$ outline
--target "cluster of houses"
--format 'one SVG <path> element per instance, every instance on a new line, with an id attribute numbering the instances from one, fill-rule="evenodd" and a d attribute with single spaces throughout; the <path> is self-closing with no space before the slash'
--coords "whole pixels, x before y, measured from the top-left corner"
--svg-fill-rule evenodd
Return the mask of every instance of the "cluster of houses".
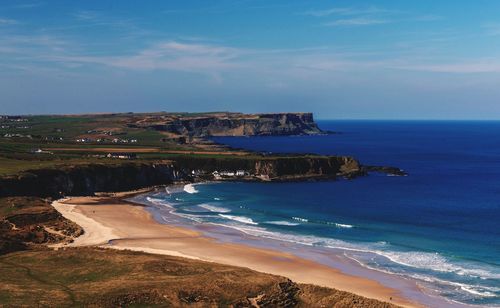
<path id="1" fill-rule="evenodd" d="M 0 128 L 3 129 L 8 129 L 12 128 L 17 129 L 29 129 L 32 127 L 28 125 L 15 126 L 7 125 L 0 125 Z"/>
<path id="2" fill-rule="evenodd" d="M 120 143 L 125 144 L 132 143 L 136 143 L 139 141 L 136 139 L 126 139 L 116 138 L 112 139 L 100 138 L 95 139 L 89 138 L 79 138 L 75 140 L 78 143 L 91 143 L 95 142 L 100 143 Z"/>
<path id="3" fill-rule="evenodd" d="M 108 158 L 125 159 L 136 159 L 137 157 L 138 156 L 134 153 L 109 153 L 105 156 Z"/>
<path id="4" fill-rule="evenodd" d="M 1 115 L 0 118 L 0 120 L 14 122 L 27 122 L 28 120 L 28 119 L 21 116 L 11 116 Z"/>
<path id="5" fill-rule="evenodd" d="M 55 136 L 47 136 L 43 137 L 43 140 L 50 141 L 63 141 L 64 139 L 63 137 Z"/>
<path id="6" fill-rule="evenodd" d="M 34 154 L 48 154 L 52 155 L 54 153 L 49 151 L 48 151 L 40 149 L 40 148 L 36 149 L 32 149 L 30 152 Z"/>
<path id="7" fill-rule="evenodd" d="M 221 179 L 227 177 L 238 177 L 249 176 L 250 174 L 244 170 L 228 171 L 219 171 L 215 170 L 217 171 L 212 172 L 214 179 Z"/>
<path id="8" fill-rule="evenodd" d="M 106 154 L 99 154 L 89 156 L 91 157 L 98 158 L 102 158 L 121 159 L 128 159 L 128 160 L 137 158 L 137 155 L 134 153 L 110 153 Z"/>
<path id="9" fill-rule="evenodd" d="M 95 134 L 111 136 L 116 135 L 123 135 L 126 133 L 120 132 L 107 131 L 99 130 L 89 130 L 85 132 L 88 134 Z"/>
<path id="10" fill-rule="evenodd" d="M 113 143 L 136 143 L 139 141 L 136 139 L 124 139 L 114 138 L 114 139 L 110 141 Z"/>
<path id="11" fill-rule="evenodd" d="M 17 133 L 7 133 L 2 136 L 5 138 L 27 138 L 32 139 L 32 136 L 28 134 L 28 135 L 21 134 Z"/>

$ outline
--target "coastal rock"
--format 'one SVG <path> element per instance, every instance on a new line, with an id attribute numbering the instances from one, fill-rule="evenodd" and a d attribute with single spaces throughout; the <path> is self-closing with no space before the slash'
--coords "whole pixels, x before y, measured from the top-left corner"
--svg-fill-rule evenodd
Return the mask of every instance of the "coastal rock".
<path id="1" fill-rule="evenodd" d="M 219 136 L 249 136 L 308 135 L 321 134 L 326 132 L 321 131 L 314 121 L 312 113 L 284 113 L 262 114 L 221 113 L 198 116 L 181 117 L 169 116 L 159 117 L 148 119 L 142 119 L 135 123 L 129 124 L 130 127 L 134 127 L 147 128 L 183 136 L 196 137 Z"/>
<path id="2" fill-rule="evenodd" d="M 361 170 L 366 173 L 373 172 L 384 173 L 388 175 L 395 176 L 407 176 L 408 174 L 407 172 L 401 169 L 396 167 L 386 166 L 362 166 Z"/>
<path id="3" fill-rule="evenodd" d="M 17 196 L 59 197 L 67 195 L 92 195 L 98 192 L 107 192 L 124 191 L 153 186 L 170 184 L 176 181 L 186 181 L 209 180 L 214 179 L 212 173 L 218 171 L 243 172 L 245 176 L 230 176 L 227 180 L 247 180 L 258 181 L 262 180 L 279 181 L 307 180 L 312 179 L 333 179 L 339 176 L 351 178 L 359 174 L 361 170 L 359 163 L 351 157 L 323 156 L 283 156 L 215 157 L 189 156 L 181 155 L 168 162 L 150 163 L 131 162 L 118 164 L 98 164 L 78 165 L 55 169 L 42 169 L 30 170 L 14 176 L 0 178 L 0 197 Z"/>

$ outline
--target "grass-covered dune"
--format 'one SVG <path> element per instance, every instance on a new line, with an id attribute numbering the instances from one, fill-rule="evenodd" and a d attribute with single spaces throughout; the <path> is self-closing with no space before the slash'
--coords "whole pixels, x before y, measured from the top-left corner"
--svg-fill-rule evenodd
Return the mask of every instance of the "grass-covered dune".
<path id="1" fill-rule="evenodd" d="M 9 254 L 0 257 L 0 302 L 8 306 L 23 306 L 30 307 L 41 306 L 62 307 L 66 306 L 109 307 L 127 306 L 134 307 L 180 307 L 185 306 L 206 307 L 394 307 L 393 305 L 361 297 L 350 293 L 309 285 L 297 284 L 283 277 L 261 273 L 247 269 L 181 258 L 133 252 L 94 248 L 73 248 L 56 251 L 35 251 Z"/>

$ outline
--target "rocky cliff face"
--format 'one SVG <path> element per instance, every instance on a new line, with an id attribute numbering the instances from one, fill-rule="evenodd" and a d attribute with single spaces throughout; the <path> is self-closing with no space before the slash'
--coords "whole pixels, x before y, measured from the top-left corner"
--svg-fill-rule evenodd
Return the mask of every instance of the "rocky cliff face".
<path id="1" fill-rule="evenodd" d="M 105 191 L 123 191 L 163 184 L 168 184 L 182 177 L 174 169 L 172 165 L 168 164 L 145 164 L 125 163 L 120 165 L 108 165 L 94 164 L 70 167 L 59 169 L 43 169 L 27 171 L 15 176 L 0 178 L 0 197 L 9 196 L 24 196 L 57 197 L 64 195 L 91 195 L 96 192 Z"/>
<path id="2" fill-rule="evenodd" d="M 315 177 L 334 177 L 339 175 L 348 177 L 356 175 L 361 172 L 361 168 L 358 162 L 354 159 L 350 157 L 340 157 L 333 156 L 329 157 L 298 157 L 282 158 L 274 160 L 260 160 L 255 162 L 255 174 L 267 176 L 271 179 L 276 178 L 284 179 L 288 178 L 292 179 L 296 177 L 298 178 Z"/>
<path id="3" fill-rule="evenodd" d="M 252 176 L 243 179 L 263 179 L 280 181 L 297 179 L 320 178 L 334 178 L 339 176 L 348 177 L 352 177 L 363 173 L 362 168 L 356 160 L 350 157 L 336 156 L 312 156 L 248 157 L 218 158 L 205 158 L 199 157 L 197 158 L 182 156 L 174 158 L 175 164 L 183 174 L 189 174 L 192 170 L 198 171 L 202 174 L 210 174 L 215 171 L 222 172 L 235 172 L 241 169 Z M 229 179 L 235 179 L 230 176 Z"/>
<path id="4" fill-rule="evenodd" d="M 173 117 L 166 118 L 161 121 L 136 123 L 131 125 L 136 127 L 149 128 L 184 136 L 200 137 L 213 136 L 252 136 L 275 135 L 306 135 L 319 134 L 323 133 L 314 121 L 312 113 L 291 113 L 261 114 L 249 115 L 228 113 L 208 116 L 194 117 L 181 117 L 177 118 Z"/>
<path id="5" fill-rule="evenodd" d="M 197 179 L 211 179 L 213 171 L 227 171 L 234 172 L 242 169 L 248 176 L 240 178 L 234 177 L 230 179 L 239 180 L 288 180 L 318 178 L 334 178 L 338 176 L 350 177 L 360 174 L 361 168 L 355 159 L 348 157 L 301 156 L 297 157 L 263 157 L 219 158 L 195 157 L 179 156 L 171 162 L 165 163 L 125 163 L 118 165 L 93 164 L 55 169 L 43 169 L 27 171 L 16 176 L 0 178 L 0 197 L 13 196 L 24 196 L 57 197 L 65 195 L 91 195 L 97 192 L 126 191 L 151 186 L 168 184 L 178 181 L 193 181 Z"/>

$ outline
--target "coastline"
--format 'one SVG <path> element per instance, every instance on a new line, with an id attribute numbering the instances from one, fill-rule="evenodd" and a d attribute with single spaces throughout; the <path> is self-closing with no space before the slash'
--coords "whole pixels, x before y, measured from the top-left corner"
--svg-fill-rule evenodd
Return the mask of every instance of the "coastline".
<path id="1" fill-rule="evenodd" d="M 78 224 L 85 230 L 85 234 L 67 246 L 96 246 L 117 249 L 126 249 L 181 257 L 249 268 L 263 272 L 287 277 L 299 283 L 308 283 L 328 287 L 387 302 L 405 307 L 421 307 L 422 305 L 403 296 L 398 290 L 385 286 L 378 282 L 368 278 L 346 274 L 340 270 L 308 259 L 303 258 L 289 252 L 260 248 L 238 243 L 224 243 L 207 236 L 198 231 L 182 227 L 158 223 L 149 211 L 142 205 L 123 200 L 124 196 L 130 196 L 130 194 L 122 194 L 111 197 L 75 197 L 54 201 L 53 205 L 62 215 Z"/>

